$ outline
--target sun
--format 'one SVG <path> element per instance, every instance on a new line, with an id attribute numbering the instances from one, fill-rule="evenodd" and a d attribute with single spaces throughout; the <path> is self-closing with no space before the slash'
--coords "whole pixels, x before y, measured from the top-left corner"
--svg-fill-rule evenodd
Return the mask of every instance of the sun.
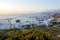
<path id="1" fill-rule="evenodd" d="M 0 9 L 3 10 L 9 9 L 13 8 L 12 4 L 4 3 L 0 3 Z"/>

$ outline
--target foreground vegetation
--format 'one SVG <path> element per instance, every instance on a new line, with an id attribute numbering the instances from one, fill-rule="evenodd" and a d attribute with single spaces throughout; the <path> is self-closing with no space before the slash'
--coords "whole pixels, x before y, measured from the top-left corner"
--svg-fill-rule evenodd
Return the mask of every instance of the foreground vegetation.
<path id="1" fill-rule="evenodd" d="M 14 30 L 10 31 L 11 30 L 7 31 L 1 31 L 0 34 L 0 40 L 53 40 L 53 36 L 48 32 L 45 32 L 45 31 L 41 29 L 41 30 L 29 29 L 28 30 L 20 31 L 22 30 L 18 30 L 12 31 Z"/>

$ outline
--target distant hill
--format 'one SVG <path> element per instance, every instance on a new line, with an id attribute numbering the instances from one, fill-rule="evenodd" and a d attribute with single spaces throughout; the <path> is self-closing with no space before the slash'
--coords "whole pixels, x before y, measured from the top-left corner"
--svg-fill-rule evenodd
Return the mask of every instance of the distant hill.
<path id="1" fill-rule="evenodd" d="M 0 14 L 0 18 L 9 18 L 20 17 L 42 17 L 52 15 L 56 13 L 59 13 L 60 11 L 60 9 L 57 9 L 53 10 L 49 10 L 41 12 L 36 13 L 32 13 L 22 14 L 17 13 L 15 14 Z"/>
<path id="2" fill-rule="evenodd" d="M 38 16 L 42 17 L 43 16 L 54 15 L 52 14 L 59 13 L 60 11 L 60 9 L 57 9 L 53 10 L 49 10 L 41 12 L 36 13 L 32 13 L 24 14 L 20 14 L 23 16 L 28 16 L 26 17 L 32 16 L 30 17 Z"/>

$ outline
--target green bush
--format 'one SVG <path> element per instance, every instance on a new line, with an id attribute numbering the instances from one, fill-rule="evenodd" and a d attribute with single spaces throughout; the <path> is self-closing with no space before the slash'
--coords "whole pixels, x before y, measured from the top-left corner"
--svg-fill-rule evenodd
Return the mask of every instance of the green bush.
<path id="1" fill-rule="evenodd" d="M 43 30 L 37 30 L 31 29 L 29 30 L 22 31 L 20 30 L 15 30 L 17 31 L 12 33 L 8 32 L 4 33 L 6 34 L 0 33 L 0 40 L 53 40 L 52 34 L 51 36 L 50 33 L 46 32 Z"/>

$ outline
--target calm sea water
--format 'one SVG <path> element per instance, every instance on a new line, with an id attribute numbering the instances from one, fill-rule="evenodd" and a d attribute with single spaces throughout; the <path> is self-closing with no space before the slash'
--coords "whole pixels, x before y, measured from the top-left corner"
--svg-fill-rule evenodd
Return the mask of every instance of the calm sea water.
<path id="1" fill-rule="evenodd" d="M 45 13 L 34 13 L 32 14 L 0 14 L 0 19 L 8 18 L 12 18 L 21 17 L 38 17 L 36 16 L 41 17 L 49 15 Z"/>

